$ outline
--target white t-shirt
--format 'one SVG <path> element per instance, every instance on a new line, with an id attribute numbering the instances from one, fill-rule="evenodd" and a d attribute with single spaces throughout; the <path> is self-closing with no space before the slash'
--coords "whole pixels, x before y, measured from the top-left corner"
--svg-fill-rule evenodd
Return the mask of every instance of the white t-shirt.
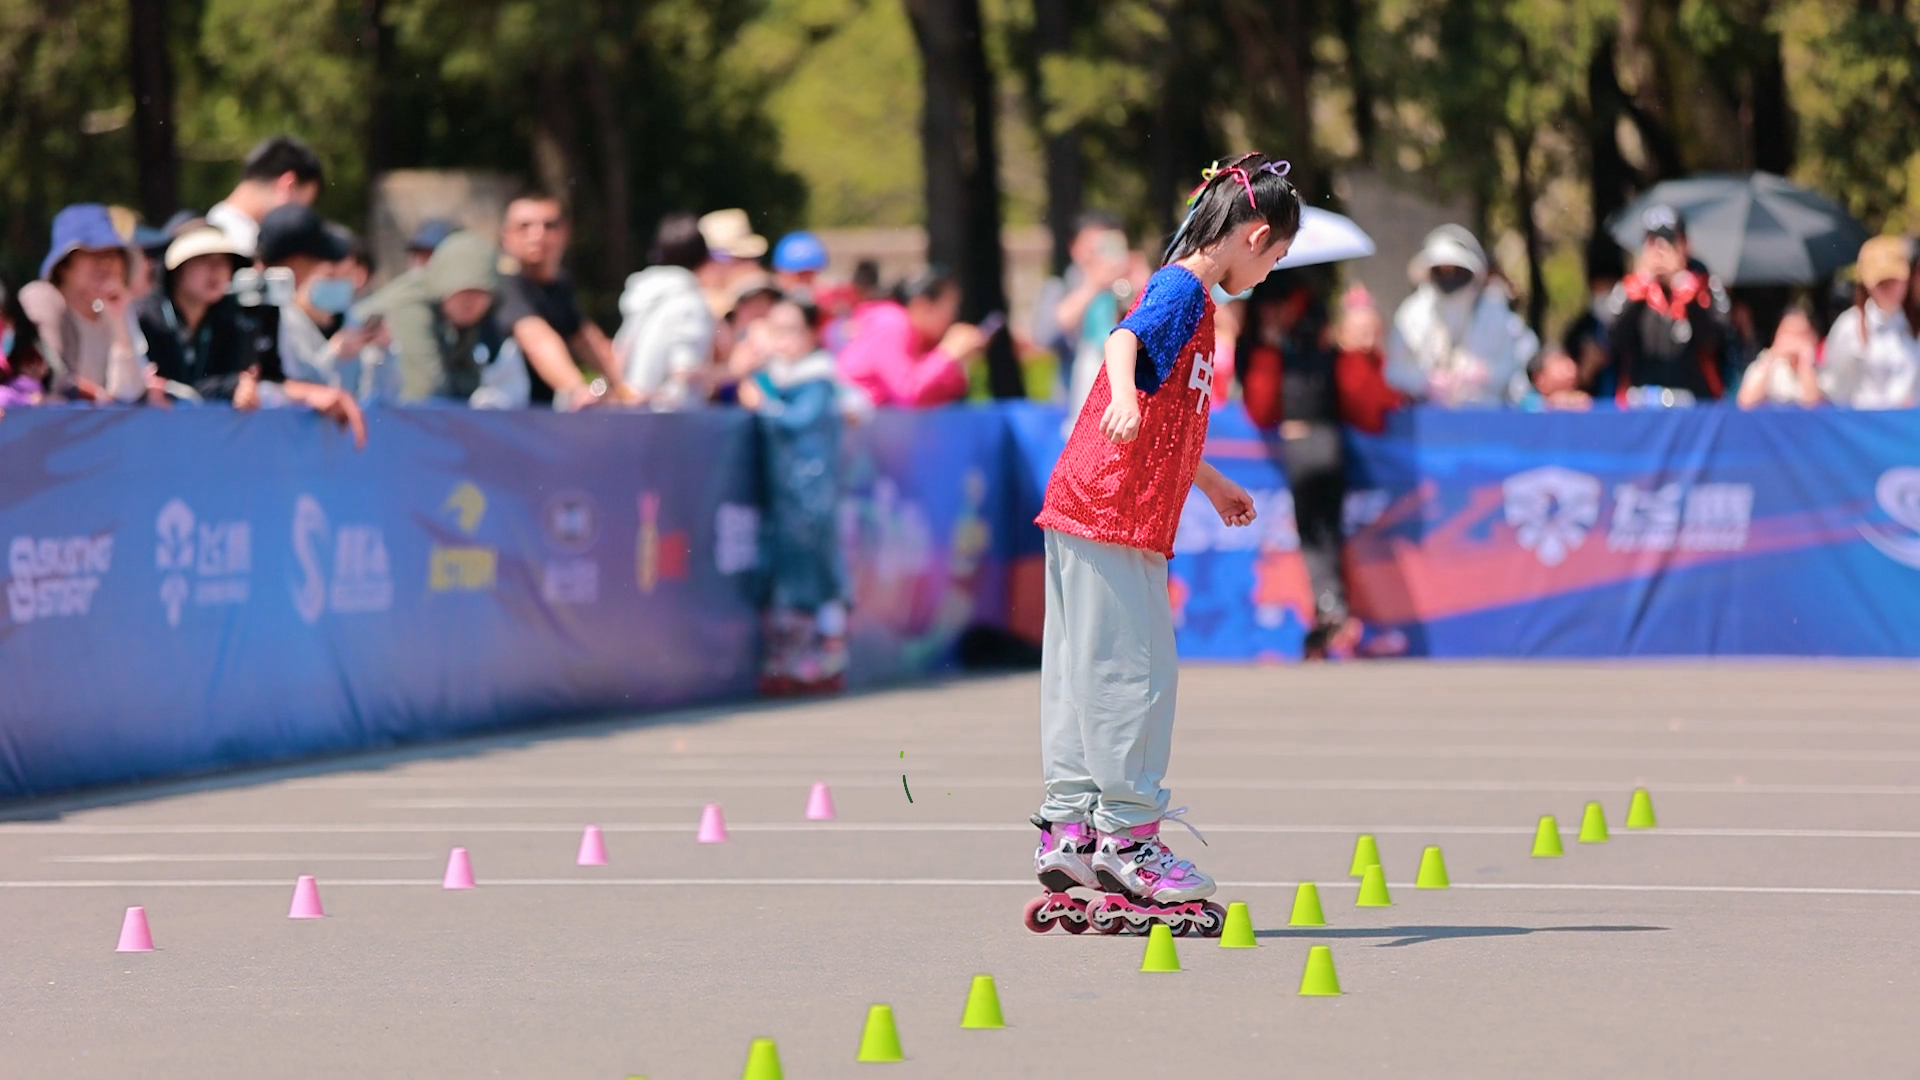
<path id="1" fill-rule="evenodd" d="M 240 251 L 244 258 L 255 257 L 260 227 L 258 222 L 226 201 L 221 201 L 210 208 L 206 216 L 207 224 L 225 234 Z"/>
<path id="2" fill-rule="evenodd" d="M 1912 407 L 1920 377 L 1920 340 L 1916 340 L 1903 312 L 1884 313 L 1869 299 L 1864 305 L 1847 309 L 1837 318 L 1829 333 L 1819 382 L 1823 393 L 1836 405 L 1859 409 L 1888 409 Z"/>

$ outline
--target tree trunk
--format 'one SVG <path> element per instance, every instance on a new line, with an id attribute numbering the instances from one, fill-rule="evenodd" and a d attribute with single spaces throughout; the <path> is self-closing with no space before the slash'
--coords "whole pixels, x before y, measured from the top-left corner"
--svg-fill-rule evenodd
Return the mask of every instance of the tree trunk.
<path id="1" fill-rule="evenodd" d="M 1528 266 L 1527 318 L 1529 324 L 1536 334 L 1542 334 L 1547 301 L 1539 228 L 1536 221 L 1534 179 L 1530 159 L 1535 137 L 1531 131 L 1509 130 L 1509 136 L 1516 164 L 1515 181 L 1515 207 L 1524 241 Z"/>
<path id="2" fill-rule="evenodd" d="M 1334 21 L 1346 55 L 1348 82 L 1352 98 L 1352 120 L 1359 148 L 1359 158 L 1364 162 L 1371 162 L 1377 134 L 1377 124 L 1374 112 L 1375 95 L 1369 71 L 1363 56 L 1362 28 L 1366 19 L 1365 0 L 1336 0 L 1334 7 Z"/>
<path id="3" fill-rule="evenodd" d="M 631 259 L 632 245 L 630 210 L 630 166 L 626 127 L 623 123 L 608 66 L 590 43 L 583 56 L 586 95 L 594 126 L 597 158 L 599 166 L 603 216 L 599 222 L 602 242 L 603 282 L 618 285 L 635 267 Z M 603 20 L 603 32 L 615 21 L 610 17 Z M 612 67 L 618 69 L 626 66 L 617 60 Z M 621 40 L 608 31 L 608 40 Z"/>
<path id="4" fill-rule="evenodd" d="M 1615 41 L 1611 35 L 1603 35 L 1595 44 L 1589 58 L 1587 78 L 1589 109 L 1587 119 L 1587 142 L 1593 230 L 1587 251 L 1587 271 L 1590 278 L 1603 272 L 1612 273 L 1620 260 L 1607 230 L 1608 220 L 1626 204 L 1634 186 L 1633 172 L 1619 149 L 1618 126 L 1627 101 L 1618 83 L 1614 55 Z"/>
<path id="5" fill-rule="evenodd" d="M 1751 135 L 1749 142 L 1753 152 L 1753 164 L 1756 169 L 1782 175 L 1789 173 L 1794 163 L 1793 117 L 1787 91 L 1781 53 L 1781 39 L 1776 33 L 1762 36 L 1763 48 L 1752 69 Z"/>
<path id="6" fill-rule="evenodd" d="M 551 59 L 542 59 L 533 76 L 533 87 L 536 98 L 531 149 L 536 180 L 540 187 L 559 201 L 570 215 L 578 216 L 577 182 L 579 174 L 579 147 L 572 73 Z"/>
<path id="7" fill-rule="evenodd" d="M 922 123 L 923 158 L 927 187 L 927 225 L 930 261 L 953 270 L 962 287 L 961 319 L 976 323 L 1006 308 L 996 136 L 996 88 L 985 58 L 979 0 L 907 0 L 907 8 L 922 58 L 924 101 Z M 996 397 L 1024 397 L 1024 379 L 1006 333 L 995 335 L 988 352 L 990 393 Z"/>
<path id="8" fill-rule="evenodd" d="M 173 81 L 167 0 L 129 0 L 128 62 L 134 106 L 133 119 L 141 211 L 148 221 L 157 224 L 164 221 L 177 209 L 177 180 L 178 162 L 174 132 Z"/>
<path id="9" fill-rule="evenodd" d="M 1035 46 L 1028 76 L 1036 130 L 1042 133 L 1047 195 L 1047 220 L 1052 242 L 1052 268 L 1055 274 L 1064 273 L 1069 261 L 1068 252 L 1083 205 L 1084 189 L 1084 160 L 1078 127 L 1050 133 L 1046 125 L 1048 103 L 1043 80 L 1044 62 L 1049 56 L 1064 55 L 1071 50 L 1073 25 L 1073 0 L 1035 0 Z"/>
<path id="10" fill-rule="evenodd" d="M 392 77 L 395 50 L 393 32 L 384 19 L 385 0 L 361 0 L 361 46 L 370 53 L 368 80 L 369 106 L 365 134 L 366 232 L 370 239 L 376 225 L 378 187 L 383 175 L 395 166 L 392 155 L 394 100 Z"/>

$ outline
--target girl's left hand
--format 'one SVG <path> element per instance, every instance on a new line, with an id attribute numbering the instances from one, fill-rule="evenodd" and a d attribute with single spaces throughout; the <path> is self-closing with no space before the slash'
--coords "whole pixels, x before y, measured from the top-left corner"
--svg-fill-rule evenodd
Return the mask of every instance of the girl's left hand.
<path id="1" fill-rule="evenodd" d="M 1233 527 L 1243 527 L 1252 524 L 1257 515 L 1253 500 L 1246 490 L 1236 483 L 1223 478 L 1205 492 L 1225 525 Z"/>

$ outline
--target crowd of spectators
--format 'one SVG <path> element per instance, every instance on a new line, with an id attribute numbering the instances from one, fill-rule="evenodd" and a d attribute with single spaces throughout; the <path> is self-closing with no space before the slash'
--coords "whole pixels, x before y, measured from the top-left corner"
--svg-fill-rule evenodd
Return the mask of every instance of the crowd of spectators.
<path id="1" fill-rule="evenodd" d="M 684 410 L 735 405 L 761 414 L 775 507 L 767 679 L 777 686 L 834 684 L 844 667 L 844 583 L 836 561 L 833 474 L 841 421 L 878 407 L 927 408 L 968 397 L 971 365 L 1003 325 L 962 323 L 957 280 L 933 267 L 884 289 L 873 263 L 838 281 L 819 238 L 797 231 L 770 245 L 740 208 L 664 216 L 643 267 L 625 280 L 612 337 L 583 312 L 566 265 L 571 227 L 564 204 L 550 193 L 524 191 L 506 203 L 496 239 L 432 217 L 407 238 L 406 265 L 376 289 L 365 245 L 313 209 L 326 178 L 319 158 L 300 140 L 281 135 L 254 148 L 227 198 L 154 227 L 123 208 L 81 203 L 58 212 L 36 281 L 0 288 L 0 411 L 46 404 L 312 408 L 366 441 L 363 408 L 426 403 L 483 408 Z M 1920 289 L 1912 246 L 1900 237 L 1875 237 L 1858 252 L 1850 303 L 1825 327 L 1816 306 L 1787 306 L 1760 347 L 1753 312 L 1691 255 L 1686 221 L 1670 207 L 1652 206 L 1639 221 L 1644 240 L 1622 272 L 1590 264 L 1591 304 L 1556 339 L 1543 342 L 1516 311 L 1512 285 L 1469 229 L 1447 224 L 1428 235 L 1409 267 L 1414 292 L 1387 319 L 1358 286 L 1336 299 L 1327 268 L 1278 272 L 1247 296 L 1216 295 L 1216 403 L 1238 394 L 1255 424 L 1277 435 L 1315 604 L 1308 653 L 1348 651 L 1359 636 L 1341 586 L 1342 426 L 1382 431 L 1391 412 L 1409 404 L 1526 410 L 1672 407 L 1730 400 L 1742 407 L 1909 408 L 1920 383 Z M 1118 218 L 1096 211 L 1079 220 L 1065 273 L 1043 285 L 1019 353 L 1058 361 L 1054 398 L 1077 410 L 1101 369 L 1103 343 L 1144 286 L 1151 267 Z"/>

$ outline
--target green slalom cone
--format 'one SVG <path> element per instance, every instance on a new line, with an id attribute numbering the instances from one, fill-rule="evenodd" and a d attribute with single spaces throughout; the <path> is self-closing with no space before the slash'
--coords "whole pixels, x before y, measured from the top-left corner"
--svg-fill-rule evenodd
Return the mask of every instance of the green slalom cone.
<path id="1" fill-rule="evenodd" d="M 1647 788 L 1637 787 L 1633 792 L 1626 820 L 1626 828 L 1631 829 L 1650 829 L 1656 827 L 1655 813 Z"/>
<path id="2" fill-rule="evenodd" d="M 1363 877 L 1367 866 L 1380 866 L 1380 857 L 1375 839 L 1372 834 L 1362 834 L 1357 838 L 1349 873 L 1349 877 Z"/>
<path id="3" fill-rule="evenodd" d="M 770 1038 L 756 1038 L 752 1042 L 748 1058 L 742 1076 L 742 1080 L 783 1080 L 783 1074 L 775 1042 Z"/>
<path id="4" fill-rule="evenodd" d="M 1533 857 L 1538 858 L 1559 857 L 1563 855 L 1563 850 L 1557 827 L 1557 823 L 1553 815 L 1543 815 L 1539 821 L 1532 852 Z"/>
<path id="5" fill-rule="evenodd" d="M 1141 968 L 1141 972 L 1179 972 L 1181 969 L 1176 947 L 1169 927 L 1162 923 L 1154 923 L 1150 930 Z"/>
<path id="6" fill-rule="evenodd" d="M 1297 886 L 1296 895 L 1289 923 L 1292 926 L 1325 926 L 1326 922 L 1317 890 L 1317 886 L 1311 882 L 1302 882 Z"/>
<path id="7" fill-rule="evenodd" d="M 961 1024 L 962 1029 L 999 1029 L 1005 1026 L 993 976 L 982 974 L 973 977 Z"/>
<path id="8" fill-rule="evenodd" d="M 1580 843 L 1606 843 L 1609 837 L 1604 811 L 1600 802 L 1593 801 L 1586 804 L 1581 827 L 1578 839 Z"/>
<path id="9" fill-rule="evenodd" d="M 1355 906 L 1364 907 L 1387 907 L 1392 905 L 1383 870 L 1380 865 L 1376 864 L 1367 868 L 1363 876 Z"/>
<path id="10" fill-rule="evenodd" d="M 1237 901 L 1229 903 L 1219 944 L 1220 948 L 1255 948 L 1258 944 L 1254 934 L 1247 905 Z"/>
<path id="11" fill-rule="evenodd" d="M 1450 887 L 1450 882 L 1444 862 L 1441 850 L 1438 846 L 1428 846 L 1424 848 L 1416 879 L 1416 889 L 1446 889 Z"/>
<path id="12" fill-rule="evenodd" d="M 1300 996 L 1338 996 L 1342 994 L 1329 947 L 1322 945 L 1310 946 L 1309 953 L 1298 992 Z"/>
<path id="13" fill-rule="evenodd" d="M 899 1062 L 904 1060 L 891 1007 L 885 1004 L 870 1005 L 856 1061 L 861 1062 Z"/>

